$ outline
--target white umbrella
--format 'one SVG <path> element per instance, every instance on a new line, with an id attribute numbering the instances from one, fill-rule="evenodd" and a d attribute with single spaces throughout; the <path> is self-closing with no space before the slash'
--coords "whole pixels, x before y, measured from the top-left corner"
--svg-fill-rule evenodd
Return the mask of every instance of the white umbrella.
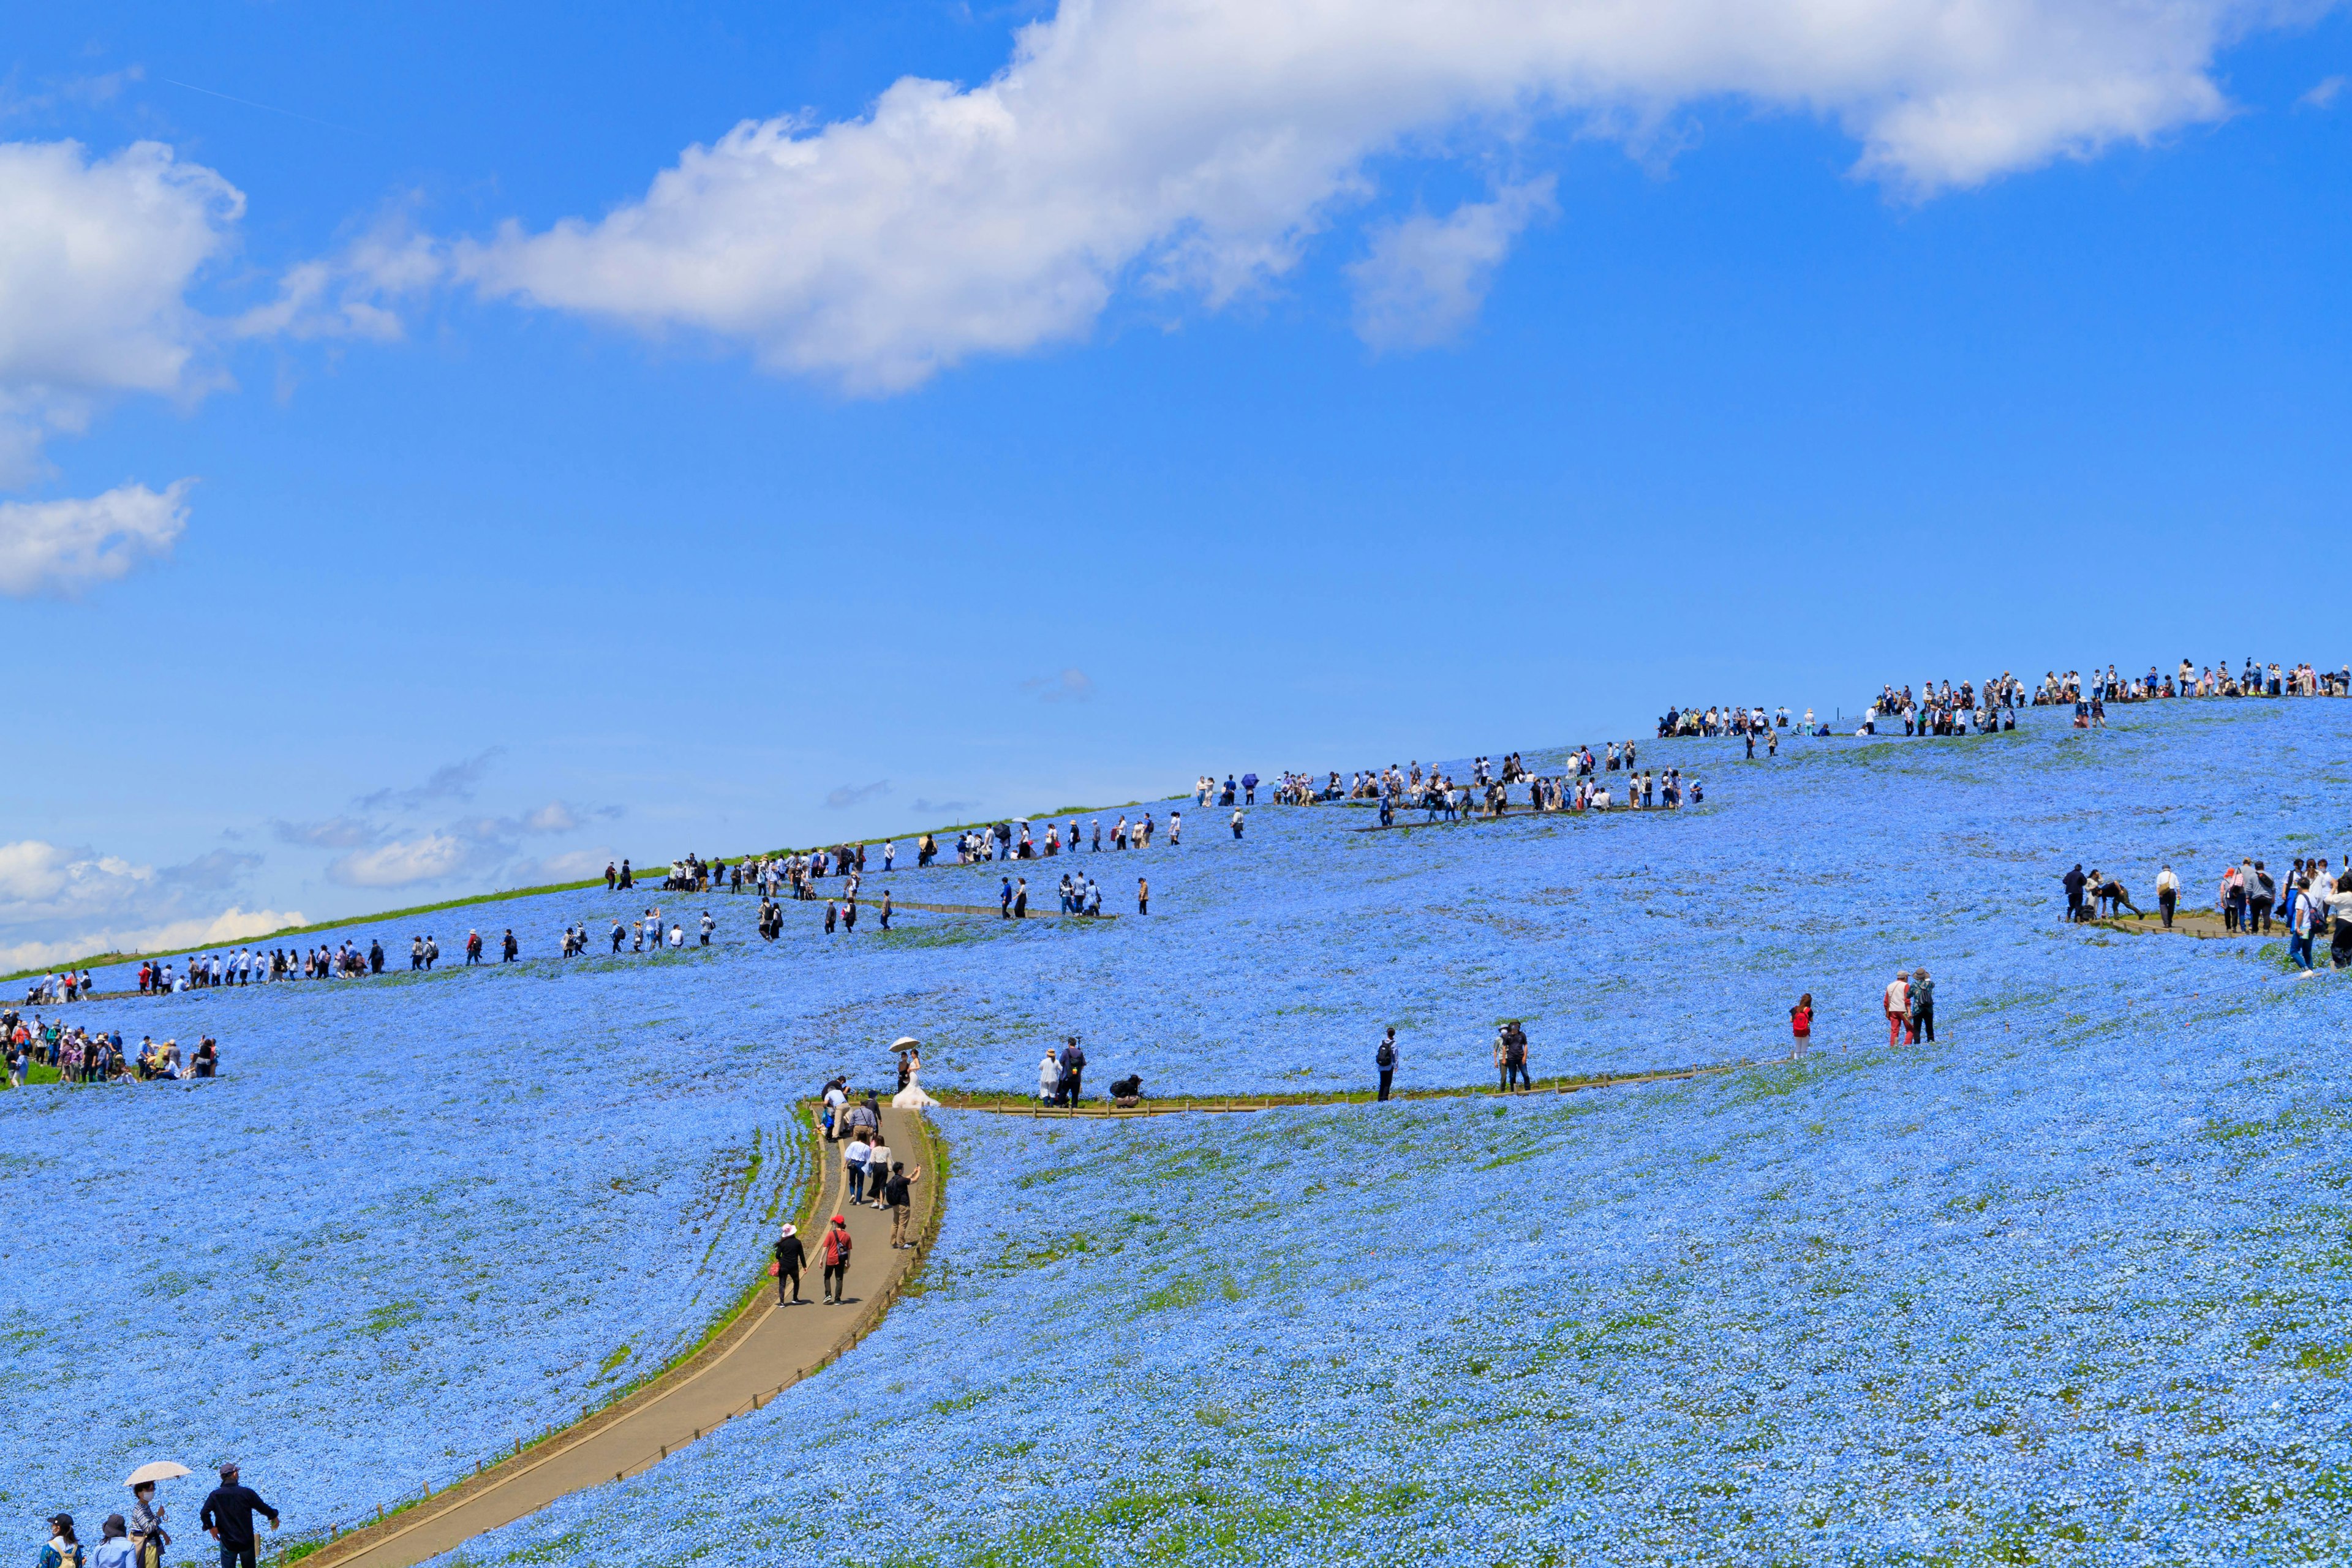
<path id="1" fill-rule="evenodd" d="M 184 1477 L 192 1473 L 187 1468 L 172 1461 L 155 1461 L 142 1466 L 133 1471 L 124 1483 L 128 1487 L 135 1487 L 141 1484 Z"/>
<path id="2" fill-rule="evenodd" d="M 893 1050 L 900 1050 L 918 1047 L 919 1043 L 914 1037 L 901 1036 L 894 1044 Z"/>

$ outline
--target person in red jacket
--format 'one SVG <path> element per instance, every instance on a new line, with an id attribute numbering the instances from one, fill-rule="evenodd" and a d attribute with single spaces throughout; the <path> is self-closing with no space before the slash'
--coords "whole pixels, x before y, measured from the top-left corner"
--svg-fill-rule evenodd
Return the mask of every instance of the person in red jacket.
<path id="1" fill-rule="evenodd" d="M 823 1279 L 825 1301 L 830 1304 L 841 1304 L 853 1243 L 845 1215 L 835 1214 L 818 1248 L 824 1267 Z"/>
<path id="2" fill-rule="evenodd" d="M 1802 994 L 1790 1012 L 1793 1039 L 1792 1056 L 1802 1055 L 1809 1046 L 1813 1012 L 1813 1004 L 1810 992 Z"/>

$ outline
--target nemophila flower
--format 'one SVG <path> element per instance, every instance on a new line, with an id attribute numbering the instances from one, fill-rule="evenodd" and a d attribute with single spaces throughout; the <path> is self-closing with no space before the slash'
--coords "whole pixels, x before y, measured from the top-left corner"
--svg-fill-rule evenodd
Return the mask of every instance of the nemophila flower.
<path id="1" fill-rule="evenodd" d="M 1406 1084 L 1487 1082 L 1496 1022 L 1527 1019 L 1538 1073 L 1787 1056 L 1789 1003 L 1810 990 L 1819 1009 L 1811 1055 L 1713 1079 L 1548 1099 L 1420 1102 L 1103 1126 L 943 1114 L 955 1158 L 947 1226 L 917 1292 L 836 1366 L 639 1479 L 569 1500 L 467 1552 L 617 1564 L 708 1548 L 831 1563 L 893 1550 L 934 1560 L 1254 1561 L 1892 1562 L 2235 1562 L 2340 1553 L 2347 1528 L 2341 1041 L 2349 1005 L 2338 977 L 2294 981 L 2261 947 L 2061 926 L 2058 875 L 2078 859 L 2145 889 L 2167 860 L 2194 887 L 2237 856 L 2346 858 L 2337 764 L 2352 704 L 2159 704 L 2089 736 L 2032 718 L 2012 736 L 1801 743 L 1750 765 L 1736 742 L 1656 742 L 1654 758 L 1708 778 L 1705 808 L 1365 833 L 1366 810 L 1259 807 L 1243 842 L 1202 832 L 1148 851 L 1154 913 L 1098 923 L 901 914 L 902 931 L 826 939 L 810 904 L 764 943 L 745 900 L 719 902 L 717 947 L 94 1005 L 76 1014 L 139 1033 L 220 1036 L 228 1077 L 194 1090 L 48 1089 L 0 1096 L 0 1172 L 11 1214 L 5 1493 L 32 1510 L 98 1510 L 134 1457 L 236 1455 L 297 1521 L 354 1516 L 563 1419 L 691 1336 L 758 1269 L 790 1102 L 837 1069 L 881 1079 L 891 1037 L 917 1034 L 934 1086 L 1025 1089 L 1043 1041 L 1084 1034 L 1097 1080 L 1137 1069 L 1150 1094 L 1363 1086 L 1381 1025 L 1399 1025 Z M 566 924 L 676 900 L 597 891 L 499 905 L 533 956 Z M 1895 967 L 1936 973 L 1939 1042 L 1889 1050 L 1877 997 Z M 887 879 L 900 900 L 992 905 L 997 868 L 945 867 Z M 352 928 L 401 954 L 431 917 Z"/>

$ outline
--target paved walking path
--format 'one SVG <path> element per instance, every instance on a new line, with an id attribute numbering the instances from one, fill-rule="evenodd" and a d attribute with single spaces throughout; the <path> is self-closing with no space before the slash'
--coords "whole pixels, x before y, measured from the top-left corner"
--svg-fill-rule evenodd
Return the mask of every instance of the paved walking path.
<path id="1" fill-rule="evenodd" d="M 560 1497 L 643 1471 L 732 1418 L 757 1408 L 855 1345 L 878 1321 L 924 1249 L 892 1250 L 887 1214 L 869 1206 L 845 1210 L 838 1143 L 818 1142 L 827 1166 L 817 1214 L 848 1213 L 854 1244 L 845 1304 L 822 1305 L 822 1269 L 814 1245 L 823 1225 L 803 1226 L 811 1258 L 803 1289 L 811 1304 L 778 1307 L 772 1287 L 702 1352 L 634 1394 L 411 1509 L 335 1539 L 305 1561 L 317 1568 L 406 1568 L 535 1511 Z M 884 1133 L 897 1159 L 925 1173 L 914 1188 L 910 1234 L 929 1241 L 940 1200 L 935 1153 L 918 1117 L 885 1109 Z"/>
<path id="2" fill-rule="evenodd" d="M 910 1233 L 920 1239 L 917 1247 L 893 1251 L 887 1215 L 869 1207 L 846 1210 L 839 1144 L 818 1142 L 825 1166 L 816 1215 L 848 1214 L 855 1244 L 848 1300 L 838 1308 L 816 1304 L 823 1286 L 813 1241 L 823 1224 L 807 1226 L 812 1262 L 803 1288 L 812 1304 L 778 1307 L 772 1288 L 701 1352 L 632 1395 L 482 1471 L 469 1480 L 371 1525 L 340 1534 L 304 1561 L 311 1568 L 407 1568 L 533 1512 L 563 1496 L 644 1471 L 734 1417 L 753 1411 L 853 1347 L 877 1324 L 935 1237 L 943 1195 L 936 1136 L 919 1116 L 885 1109 L 884 1133 L 897 1158 L 926 1172 L 915 1188 Z M 1104 1103 L 1053 1109 L 1014 1097 L 997 1099 L 949 1092 L 938 1096 L 943 1105 L 983 1112 L 1034 1117 L 1105 1117 L 1251 1111 L 1364 1101 L 1368 1096 L 1333 1093 L 1157 1100 L 1125 1108 Z M 1572 1093 L 1585 1089 L 1689 1079 L 1756 1064 L 1742 1061 L 1622 1075 L 1590 1075 L 1542 1080 L 1531 1093 Z M 1423 1100 L 1497 1094 L 1482 1087 L 1401 1090 L 1395 1098 Z"/>

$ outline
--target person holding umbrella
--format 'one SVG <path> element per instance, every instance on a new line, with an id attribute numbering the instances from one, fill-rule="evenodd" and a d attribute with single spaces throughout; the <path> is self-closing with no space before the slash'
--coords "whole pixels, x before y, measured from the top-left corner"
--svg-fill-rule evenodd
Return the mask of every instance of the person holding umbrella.
<path id="1" fill-rule="evenodd" d="M 200 1524 L 219 1542 L 221 1568 L 257 1568 L 252 1515 L 257 1511 L 267 1516 L 273 1531 L 279 1526 L 279 1513 L 254 1490 L 241 1484 L 238 1467 L 232 1461 L 218 1468 L 220 1485 L 207 1496 L 200 1513 Z"/>
<path id="2" fill-rule="evenodd" d="M 138 1568 L 162 1568 L 164 1550 L 171 1539 L 163 1522 L 166 1509 L 154 1505 L 155 1490 L 159 1481 L 184 1477 L 190 1473 L 186 1468 L 171 1461 L 156 1461 L 134 1470 L 126 1481 L 135 1496 L 129 1524 L 129 1537 Z"/>

